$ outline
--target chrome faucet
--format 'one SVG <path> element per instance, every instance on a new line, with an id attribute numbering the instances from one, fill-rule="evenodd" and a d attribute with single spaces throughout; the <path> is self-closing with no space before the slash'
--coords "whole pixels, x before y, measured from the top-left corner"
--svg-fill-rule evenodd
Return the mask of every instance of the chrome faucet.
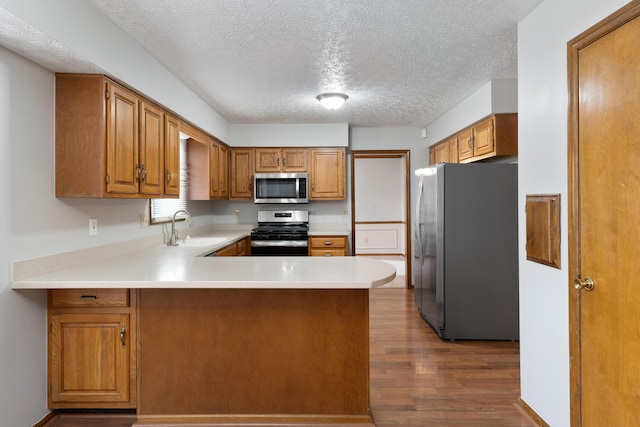
<path id="1" fill-rule="evenodd" d="M 172 217 L 171 224 L 171 233 L 169 241 L 167 244 L 169 246 L 177 246 L 178 234 L 178 230 L 175 229 L 175 220 L 177 215 L 181 213 L 186 214 L 186 218 L 190 227 L 194 227 L 195 224 L 192 218 L 190 213 L 185 209 L 180 209 L 175 212 Z"/>

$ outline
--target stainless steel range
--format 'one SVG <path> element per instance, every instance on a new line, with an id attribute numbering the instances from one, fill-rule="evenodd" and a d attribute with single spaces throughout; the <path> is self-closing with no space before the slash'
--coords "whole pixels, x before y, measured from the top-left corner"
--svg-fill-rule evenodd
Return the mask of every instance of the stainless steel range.
<path id="1" fill-rule="evenodd" d="M 262 211 L 258 212 L 258 227 L 254 228 L 251 233 L 251 256 L 308 256 L 308 211 L 302 210 Z"/>

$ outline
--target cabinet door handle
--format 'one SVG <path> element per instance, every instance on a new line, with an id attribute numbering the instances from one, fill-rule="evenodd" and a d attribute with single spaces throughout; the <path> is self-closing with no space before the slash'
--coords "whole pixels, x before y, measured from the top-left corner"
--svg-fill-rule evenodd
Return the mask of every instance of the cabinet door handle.
<path id="1" fill-rule="evenodd" d="M 172 178 L 171 172 L 168 170 L 166 171 L 167 179 L 167 183 L 170 183 Z"/>
<path id="2" fill-rule="evenodd" d="M 280 167 L 280 158 L 278 158 L 277 161 L 277 166 Z"/>
<path id="3" fill-rule="evenodd" d="M 126 327 L 127 326 L 123 325 L 120 331 L 120 340 L 121 342 L 123 347 L 126 345 L 125 338 Z"/>
<path id="4" fill-rule="evenodd" d="M 141 165 L 141 181 L 144 181 L 146 179 L 147 173 L 146 169 L 144 165 Z"/>
<path id="5" fill-rule="evenodd" d="M 136 176 L 135 177 L 137 183 L 140 180 L 141 170 L 138 164 L 136 162 L 135 167 L 135 172 Z"/>

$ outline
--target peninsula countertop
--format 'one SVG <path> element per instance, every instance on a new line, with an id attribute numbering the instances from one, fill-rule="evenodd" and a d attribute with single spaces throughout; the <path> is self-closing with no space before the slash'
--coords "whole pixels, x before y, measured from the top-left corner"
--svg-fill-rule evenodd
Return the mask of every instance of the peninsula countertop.
<path id="1" fill-rule="evenodd" d="M 193 237 L 174 247 L 156 244 L 138 250 L 76 263 L 27 277 L 23 274 L 11 281 L 13 289 L 116 288 L 216 288 L 239 289 L 364 289 L 378 287 L 395 279 L 395 269 L 385 262 L 361 257 L 273 257 L 269 256 L 209 257 L 203 256 L 249 235 L 245 232 L 207 233 Z"/>

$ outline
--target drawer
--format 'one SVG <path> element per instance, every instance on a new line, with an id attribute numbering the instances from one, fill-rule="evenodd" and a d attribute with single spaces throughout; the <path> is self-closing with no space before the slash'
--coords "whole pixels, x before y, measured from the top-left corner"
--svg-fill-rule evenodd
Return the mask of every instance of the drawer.
<path id="1" fill-rule="evenodd" d="M 315 237 L 310 237 L 310 246 L 313 248 L 346 248 L 346 238 L 341 236 L 326 236 L 324 237 L 320 236 Z"/>
<path id="2" fill-rule="evenodd" d="M 310 251 L 310 255 L 313 256 L 323 256 L 327 257 L 334 256 L 346 256 L 346 249 L 342 248 L 322 249 L 316 249 L 312 248 Z"/>
<path id="3" fill-rule="evenodd" d="M 50 291 L 49 295 L 52 307 L 59 308 L 68 307 L 66 308 L 81 307 L 129 307 L 129 289 L 56 289 Z"/>

